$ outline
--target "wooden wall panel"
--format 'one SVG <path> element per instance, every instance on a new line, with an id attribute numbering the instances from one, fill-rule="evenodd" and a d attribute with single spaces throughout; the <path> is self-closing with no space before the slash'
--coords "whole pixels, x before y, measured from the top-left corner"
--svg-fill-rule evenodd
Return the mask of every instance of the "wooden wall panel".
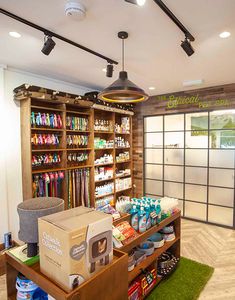
<path id="1" fill-rule="evenodd" d="M 133 157 L 134 175 L 135 197 L 139 197 L 143 195 L 143 120 L 144 116 L 148 116 L 170 114 L 184 112 L 192 112 L 235 108 L 235 83 L 231 84 L 187 91 L 175 92 L 163 95 L 153 96 L 146 102 L 140 103 L 135 106 L 135 114 L 133 118 Z M 181 102 L 181 104 L 177 104 L 177 100 Z M 191 102 L 190 104 L 182 103 L 185 102 Z"/>

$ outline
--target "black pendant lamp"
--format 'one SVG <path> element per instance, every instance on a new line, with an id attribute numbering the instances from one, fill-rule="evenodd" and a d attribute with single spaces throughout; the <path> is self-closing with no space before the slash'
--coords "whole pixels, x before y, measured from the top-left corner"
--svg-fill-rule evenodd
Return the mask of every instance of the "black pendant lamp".
<path id="1" fill-rule="evenodd" d="M 135 103 L 145 101 L 150 97 L 145 93 L 145 91 L 136 85 L 128 79 L 128 75 L 126 71 L 124 71 L 124 40 L 128 38 L 128 33 L 123 31 L 122 31 L 118 33 L 118 37 L 123 40 L 122 41 L 122 71 L 120 71 L 119 76 L 119 77 L 115 82 L 105 89 L 100 93 L 99 92 L 98 98 L 106 102 L 125 103 Z"/>

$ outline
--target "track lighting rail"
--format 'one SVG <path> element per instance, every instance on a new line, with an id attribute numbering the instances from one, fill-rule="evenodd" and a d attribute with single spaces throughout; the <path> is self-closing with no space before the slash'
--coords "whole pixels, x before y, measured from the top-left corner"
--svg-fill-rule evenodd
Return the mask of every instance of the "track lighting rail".
<path id="1" fill-rule="evenodd" d="M 45 36 L 48 36 L 56 38 L 64 42 L 81 49 L 81 50 L 85 51 L 102 59 L 106 61 L 110 64 L 114 64 L 116 65 L 119 63 L 118 62 L 95 51 L 84 46 L 73 41 L 69 39 L 45 28 L 31 22 L 12 13 L 1 8 L 0 9 L 0 13 L 1 13 L 11 18 L 20 22 L 37 30 L 43 32 Z"/>

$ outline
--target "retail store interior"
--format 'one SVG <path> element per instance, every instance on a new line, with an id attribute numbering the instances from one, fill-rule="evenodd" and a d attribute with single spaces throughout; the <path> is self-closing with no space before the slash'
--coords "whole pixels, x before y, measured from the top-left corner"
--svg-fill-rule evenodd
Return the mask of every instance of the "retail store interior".
<path id="1" fill-rule="evenodd" d="M 0 0 L 0 134 L 1 138 L 0 155 L 0 300 L 111 300 L 235 300 L 235 77 L 234 73 L 235 29 L 235 0 L 177 0 L 50 0 L 32 1 Z"/>

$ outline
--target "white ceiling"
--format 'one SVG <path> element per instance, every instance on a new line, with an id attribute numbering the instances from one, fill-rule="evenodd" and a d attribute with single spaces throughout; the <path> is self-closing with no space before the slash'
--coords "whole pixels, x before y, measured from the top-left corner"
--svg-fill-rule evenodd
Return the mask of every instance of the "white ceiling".
<path id="1" fill-rule="evenodd" d="M 82 0 L 87 9 L 87 16 L 82 22 L 76 22 L 65 16 L 64 7 L 66 0 L 0 0 L 0 7 L 40 25 L 114 59 L 120 61 L 121 57 L 121 41 L 115 36 L 119 30 L 126 30 L 129 34 L 129 38 L 126 43 L 126 66 L 131 80 L 145 89 L 149 94 L 158 94 L 186 89 L 181 85 L 184 80 L 204 79 L 204 83 L 201 87 L 235 82 L 235 17 L 235 0 L 165 0 L 166 3 L 197 39 L 193 44 L 196 51 L 193 56 L 188 57 L 180 46 L 180 42 L 184 37 L 182 33 L 169 19 L 152 0 L 147 0 L 145 7 L 139 7 L 128 3 L 123 0 Z M 0 63 L 27 71 L 90 87 L 92 89 L 100 89 L 112 83 L 117 78 L 120 65 L 115 68 L 114 78 L 106 78 L 102 69 L 106 65 L 105 61 L 60 41 L 56 39 L 56 47 L 48 57 L 41 53 L 44 38 L 42 33 L 0 14 Z M 226 30 L 231 32 L 231 37 L 227 39 L 218 38 L 219 33 Z M 23 36 L 19 39 L 14 39 L 8 35 L 8 31 L 17 31 Z M 149 86 L 156 86 L 156 91 L 148 91 Z"/>

